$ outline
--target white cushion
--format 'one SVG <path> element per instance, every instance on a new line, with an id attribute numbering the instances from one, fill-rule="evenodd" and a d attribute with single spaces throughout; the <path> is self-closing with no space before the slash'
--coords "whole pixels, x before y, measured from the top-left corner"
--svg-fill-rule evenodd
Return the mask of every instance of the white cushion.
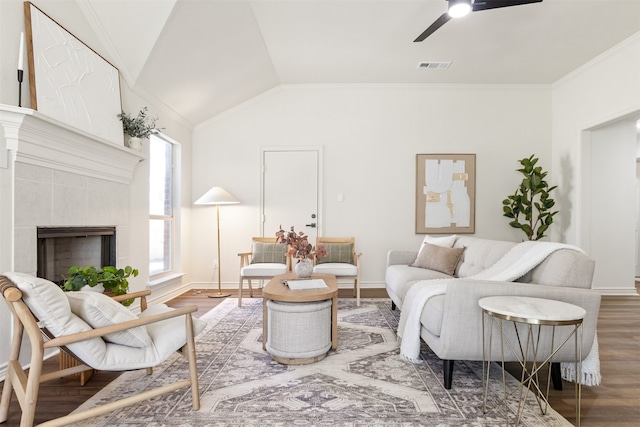
<path id="1" fill-rule="evenodd" d="M 87 323 L 94 328 L 98 328 L 137 319 L 137 317 L 127 308 L 120 303 L 103 294 L 91 291 L 78 291 L 76 292 L 67 292 L 66 295 L 71 307 L 71 311 L 82 319 Z M 104 341 L 134 347 L 145 347 L 151 345 L 151 339 L 144 326 L 141 326 L 103 336 Z"/>
<path id="2" fill-rule="evenodd" d="M 163 359 L 167 357 L 173 352 L 185 345 L 187 340 L 186 331 L 186 316 L 180 316 L 147 325 L 147 330 L 152 339 L 159 356 Z M 139 314 L 138 318 L 143 318 L 157 314 L 173 311 L 174 309 L 166 306 L 165 304 L 155 304 L 143 312 Z M 208 323 L 198 318 L 192 317 L 195 336 L 202 332 Z"/>
<path id="3" fill-rule="evenodd" d="M 246 266 L 241 269 L 241 276 L 246 277 L 272 277 L 277 275 L 286 274 L 286 264 L 274 263 L 257 263 Z"/>
<path id="4" fill-rule="evenodd" d="M 23 301 L 38 320 L 42 326 L 55 336 L 62 336 L 92 330 L 91 326 L 71 312 L 70 305 L 65 293 L 55 284 L 47 280 L 23 273 L 8 272 L 4 274 L 16 284 L 23 294 Z M 67 346 L 77 357 L 92 367 L 96 368 L 95 361 L 104 359 L 107 348 L 105 341 L 98 337 L 78 343 L 74 343 Z"/>
<path id="5" fill-rule="evenodd" d="M 322 263 L 314 266 L 313 273 L 329 274 L 337 276 L 357 276 L 358 272 L 356 265 L 341 263 Z"/>
<path id="6" fill-rule="evenodd" d="M 67 324 L 72 320 L 72 315 L 69 303 L 63 290 L 53 283 L 45 279 L 23 273 L 9 272 L 4 275 L 16 284 L 23 294 L 23 300 L 37 319 L 40 321 L 43 326 L 56 336 L 63 335 Z"/>
<path id="7" fill-rule="evenodd" d="M 421 251 L 425 243 L 427 243 L 447 248 L 452 248 L 456 241 L 458 235 L 444 236 L 437 236 L 425 235 L 423 240 L 418 251 L 419 252 Z"/>

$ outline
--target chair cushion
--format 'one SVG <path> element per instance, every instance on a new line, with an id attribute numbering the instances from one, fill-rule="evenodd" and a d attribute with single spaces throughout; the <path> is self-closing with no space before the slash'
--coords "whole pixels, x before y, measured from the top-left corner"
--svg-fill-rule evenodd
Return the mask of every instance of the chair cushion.
<path id="1" fill-rule="evenodd" d="M 106 295 L 91 291 L 79 291 L 75 292 L 67 292 L 66 296 L 69 301 L 71 307 L 71 311 L 82 319 L 94 328 L 98 328 L 137 319 L 134 313 L 124 306 Z M 151 345 L 151 339 L 144 326 L 141 326 L 103 336 L 104 341 L 134 347 L 143 347 Z"/>
<path id="2" fill-rule="evenodd" d="M 63 290 L 52 282 L 45 279 L 36 277 L 25 273 L 8 272 L 4 274 L 19 287 L 23 295 L 23 300 L 37 319 L 41 322 L 42 326 L 46 328 L 55 336 L 64 335 L 66 324 L 72 320 L 72 314 L 69 303 Z"/>
<path id="3" fill-rule="evenodd" d="M 161 360 L 163 360 L 175 351 L 185 345 L 187 340 L 185 324 L 185 316 L 180 316 L 147 325 L 147 330 L 152 340 Z M 150 316 L 175 310 L 163 304 L 155 304 L 137 316 L 143 318 Z M 192 317 L 193 322 L 194 336 L 196 336 L 202 332 L 208 323 L 198 318 Z"/>
<path id="4" fill-rule="evenodd" d="M 314 266 L 313 273 L 330 274 L 336 276 L 357 276 L 358 271 L 356 266 L 351 264 L 341 263 L 322 263 Z"/>
<path id="5" fill-rule="evenodd" d="M 65 293 L 55 284 L 47 280 L 23 273 L 10 272 L 4 274 L 16 284 L 23 294 L 23 300 L 35 317 L 40 321 L 40 325 L 48 330 L 52 335 L 57 337 L 92 330 L 91 326 L 71 312 L 70 305 Z M 90 366 L 96 368 L 94 361 L 103 359 L 106 351 L 106 343 L 102 338 L 98 337 L 77 343 L 69 344 L 67 348 L 81 360 Z"/>
<path id="6" fill-rule="evenodd" d="M 424 268 L 442 272 L 446 274 L 453 275 L 457 265 L 465 249 L 464 247 L 460 248 L 447 248 L 427 243 L 424 243 L 421 251 L 412 265 L 414 267 Z"/>
<path id="7" fill-rule="evenodd" d="M 252 255 L 250 264 L 265 263 L 275 263 L 286 264 L 286 257 L 287 245 L 280 243 L 272 243 L 254 242 Z"/>
<path id="8" fill-rule="evenodd" d="M 287 269 L 286 264 L 276 263 L 258 263 L 254 264 L 251 264 L 242 268 L 241 271 L 241 277 L 272 277 L 278 275 L 285 274 Z"/>
<path id="9" fill-rule="evenodd" d="M 352 243 L 319 243 L 324 246 L 328 253 L 328 256 L 321 258 L 317 258 L 317 264 L 330 263 L 340 263 L 353 264 L 353 260 L 354 244 Z"/>

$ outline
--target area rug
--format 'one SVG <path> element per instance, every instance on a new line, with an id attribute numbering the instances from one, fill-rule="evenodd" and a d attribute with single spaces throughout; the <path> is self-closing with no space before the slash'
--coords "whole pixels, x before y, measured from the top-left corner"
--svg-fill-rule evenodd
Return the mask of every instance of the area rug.
<path id="1" fill-rule="evenodd" d="M 442 384 L 442 363 L 424 344 L 421 350 L 422 363 L 415 364 L 401 360 L 395 333 L 400 312 L 392 310 L 388 299 L 363 299 L 359 308 L 353 299 L 340 299 L 339 304 L 338 348 L 320 362 L 306 365 L 282 365 L 275 362 L 262 348 L 262 299 L 243 299 L 243 307 L 237 307 L 237 299 L 227 299 L 201 318 L 209 324 L 197 338 L 197 354 L 202 408 L 192 412 L 190 390 L 184 389 L 78 424 L 84 426 L 375 426 L 501 426 L 506 424 L 506 415 L 512 425 L 517 403 L 509 401 L 511 412 L 504 411 L 498 401 L 503 394 L 502 378 L 498 364 L 493 368 L 488 397 L 493 409 L 483 414 L 482 362 L 456 362 L 453 388 L 447 391 Z M 124 373 L 78 409 L 84 409 L 108 402 L 116 398 L 135 394 L 175 379 L 188 377 L 187 360 L 176 354 L 148 375 L 143 371 Z M 524 426 L 571 426 L 568 422 L 549 407 L 546 415 L 542 415 L 534 397 L 530 395 L 520 424 Z M 515 379 L 507 374 L 507 381 L 511 387 L 516 384 Z"/>

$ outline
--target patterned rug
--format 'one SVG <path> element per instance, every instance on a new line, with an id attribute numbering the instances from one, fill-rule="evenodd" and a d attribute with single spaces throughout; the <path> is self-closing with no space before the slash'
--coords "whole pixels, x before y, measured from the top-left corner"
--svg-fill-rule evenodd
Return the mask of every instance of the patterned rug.
<path id="1" fill-rule="evenodd" d="M 322 361 L 306 365 L 282 365 L 275 362 L 262 348 L 262 299 L 243 299 L 243 307 L 238 308 L 236 299 L 228 299 L 202 317 L 209 324 L 196 340 L 202 408 L 192 412 L 190 390 L 184 389 L 78 424 L 84 426 L 404 426 L 505 426 L 505 413 L 500 405 L 483 415 L 482 362 L 455 362 L 453 389 L 447 391 L 442 385 L 442 363 L 424 343 L 420 355 L 426 363 L 414 364 L 401 360 L 395 333 L 400 312 L 391 310 L 390 301 L 385 299 L 363 299 L 359 308 L 352 299 L 339 300 L 339 346 Z M 83 409 L 137 393 L 171 380 L 188 377 L 187 360 L 176 354 L 147 376 L 144 370 L 125 373 L 78 409 Z M 550 407 L 546 415 L 542 415 L 534 397 L 530 395 L 520 425 L 529 426 L 571 426 Z M 500 369 L 496 364 L 491 370 L 495 376 L 490 383 L 489 402 L 495 405 L 503 392 Z M 517 403 L 510 402 L 509 424 L 513 423 Z M 508 384 L 516 384 L 515 379 L 507 375 Z"/>

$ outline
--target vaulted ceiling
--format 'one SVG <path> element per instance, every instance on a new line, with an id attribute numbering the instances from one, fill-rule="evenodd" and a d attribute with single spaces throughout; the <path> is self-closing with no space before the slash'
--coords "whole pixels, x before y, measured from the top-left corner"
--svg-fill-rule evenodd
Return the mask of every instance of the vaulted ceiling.
<path id="1" fill-rule="evenodd" d="M 414 39 L 448 8 L 445 0 L 75 0 L 79 9 L 129 86 L 165 105 L 191 125 L 195 125 L 279 85 L 286 84 L 359 83 L 407 84 L 418 83 L 458 84 L 551 84 L 640 30 L 640 0 L 545 0 L 541 3 L 476 12 L 458 20 L 451 20 L 422 43 L 413 43 Z M 451 61 L 449 69 L 417 68 L 421 61 Z M 46 1 L 40 6 L 47 12 Z"/>

